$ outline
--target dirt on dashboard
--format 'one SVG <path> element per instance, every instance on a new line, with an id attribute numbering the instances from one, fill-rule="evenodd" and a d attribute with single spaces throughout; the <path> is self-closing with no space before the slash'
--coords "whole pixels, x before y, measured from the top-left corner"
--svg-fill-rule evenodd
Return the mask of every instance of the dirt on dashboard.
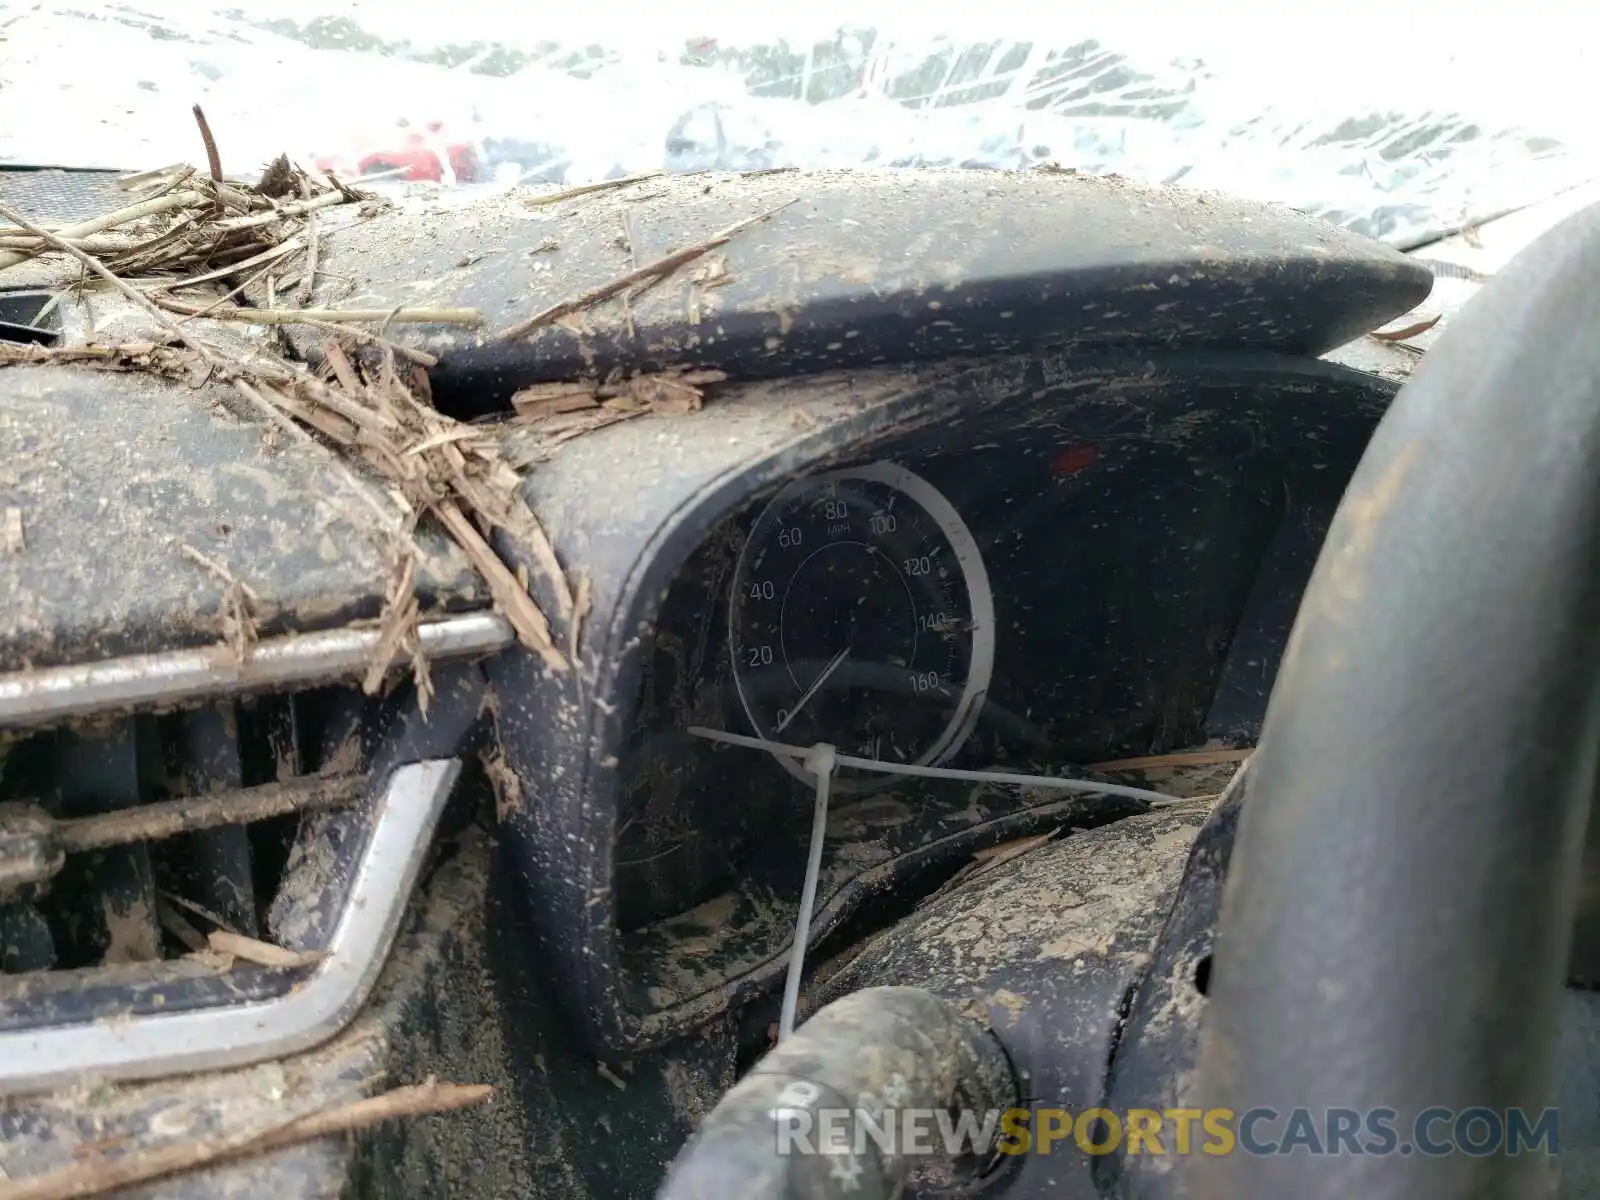
<path id="1" fill-rule="evenodd" d="M 320 454 L 348 506 L 382 529 L 391 576 L 367 690 L 376 691 L 392 663 L 409 660 L 425 703 L 430 683 L 417 632 L 418 523 L 433 523 L 466 555 L 521 642 L 557 674 L 568 670 L 578 644 L 588 596 L 581 572 L 568 576 L 520 486 L 519 469 L 566 440 L 638 415 L 698 412 L 705 384 L 721 381 L 718 372 L 681 370 L 529 387 L 514 396 L 511 422 L 526 429 L 513 463 L 497 430 L 451 417 L 434 405 L 429 374 L 438 357 L 386 335 L 397 324 L 476 329 L 486 322 L 477 308 L 403 306 L 375 309 L 315 307 L 325 245 L 340 229 L 369 220 L 390 206 L 372 194 L 278 158 L 255 184 L 228 179 L 202 114 L 196 110 L 210 171 L 184 165 L 124 178 L 129 203 L 88 221 L 57 227 L 39 225 L 0 203 L 0 274 L 24 266 L 30 283 L 49 296 L 32 315 L 7 316 L 7 336 L 0 340 L 0 365 L 51 363 L 149 373 L 193 385 L 224 384 L 271 438 L 295 438 Z M 510 341 L 615 298 L 625 309 L 631 296 L 725 244 L 760 215 L 656 261 L 636 264 L 604 286 L 586 288 L 501 330 L 493 340 Z M 234 579 L 222 564 L 203 561 L 225 590 L 224 639 L 242 662 L 256 641 L 249 581 Z M 89 288 L 134 317 L 135 337 L 96 321 L 65 338 L 58 308 Z M 514 572 L 490 541 L 506 538 L 541 575 L 546 605 L 536 602 L 525 569 Z M 0 514 L 7 553 L 26 553 L 26 513 L 10 508 Z M 633 179 L 537 197 L 546 205 L 590 195 Z M 285 330 L 320 338 L 315 355 L 298 355 Z M 377 492 L 356 476 L 380 481 Z"/>

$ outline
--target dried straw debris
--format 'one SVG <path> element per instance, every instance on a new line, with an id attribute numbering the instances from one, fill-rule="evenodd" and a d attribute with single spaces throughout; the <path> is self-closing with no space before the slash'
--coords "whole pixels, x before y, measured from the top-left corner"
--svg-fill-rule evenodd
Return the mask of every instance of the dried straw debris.
<path id="1" fill-rule="evenodd" d="M 118 185 L 140 199 L 100 217 L 61 228 L 43 228 L 0 206 L 0 272 L 34 258 L 66 259 L 66 286 L 108 285 L 154 320 L 162 337 L 49 346 L 0 344 L 0 365 L 52 361 L 228 385 L 278 433 L 300 439 L 326 456 L 331 476 L 374 515 L 391 540 L 392 572 L 380 643 L 366 686 L 376 689 L 396 662 L 409 661 L 423 697 L 430 689 L 418 645 L 414 528 L 425 514 L 435 519 L 475 567 L 521 642 L 556 672 L 568 671 L 588 598 L 586 586 L 575 591 L 540 523 L 523 498 L 519 470 L 576 436 L 643 415 L 682 415 L 701 410 L 705 386 L 725 379 L 722 372 L 682 368 L 591 383 L 542 385 L 517 393 L 512 423 L 529 429 L 512 459 L 494 430 L 458 421 L 434 408 L 427 372 L 437 359 L 384 337 L 390 326 L 408 322 L 479 327 L 483 314 L 468 308 L 335 309 L 293 306 L 312 303 L 323 242 L 336 232 L 317 216 L 341 208 L 358 221 L 384 210 L 384 202 L 329 175 L 310 174 L 280 156 L 254 185 L 227 178 L 204 114 L 196 112 L 210 171 L 180 165 L 125 178 Z M 781 210 L 774 208 L 545 310 L 488 338 L 511 341 L 545 324 L 581 322 L 584 311 L 614 298 L 628 299 L 691 263 L 696 294 L 727 281 L 725 265 L 710 253 Z M 281 342 L 219 344 L 212 321 L 270 326 L 300 325 L 326 333 L 319 371 L 294 358 Z M 243 659 L 253 640 L 250 593 L 215 563 L 205 562 L 224 585 L 223 614 L 229 642 Z M 530 593 L 526 571 L 513 572 L 490 545 L 495 535 L 507 539 L 531 562 L 566 636 L 559 643 L 546 614 Z M 532 199 L 528 203 L 554 203 L 641 181 L 643 176 Z M 375 473 L 384 484 L 377 494 L 353 476 L 348 459 Z M 267 306 L 253 306 L 241 297 L 257 282 L 264 285 Z"/>
<path id="2" fill-rule="evenodd" d="M 187 166 L 146 181 L 157 194 L 91 221 L 58 230 L 44 229 L 0 205 L 0 270 L 45 254 L 67 258 L 144 310 L 167 333 L 163 340 L 42 346 L 0 345 L 0 363 L 76 362 L 109 369 L 149 371 L 192 382 L 197 374 L 229 385 L 282 432 L 344 452 L 328 456 L 331 469 L 392 533 L 395 570 L 370 687 L 376 687 L 395 659 L 410 659 L 424 697 L 429 690 L 416 636 L 415 547 L 411 532 L 420 514 L 432 513 L 479 571 L 522 642 L 557 672 L 568 666 L 538 605 L 490 547 L 488 537 L 501 530 L 526 548 L 549 581 L 563 620 L 571 615 L 572 599 L 552 546 L 520 496 L 520 481 L 486 431 L 456 421 L 432 407 L 425 370 L 436 360 L 355 326 L 420 322 L 477 325 L 482 319 L 474 309 L 337 310 L 247 307 L 232 301 L 251 281 L 284 273 L 316 247 L 315 213 L 348 204 L 364 216 L 382 210 L 375 197 L 280 162 L 267 175 L 286 176 L 268 189 L 204 178 Z M 322 374 L 269 349 L 229 350 L 205 340 L 193 318 L 277 325 L 298 323 L 329 332 Z M 253 638 L 249 594 L 217 564 L 203 561 L 225 586 L 224 619 L 235 654 L 246 656 Z M 374 470 L 404 506 L 400 513 L 381 503 L 349 472 L 346 457 Z M 183 292 L 236 284 L 224 298 L 188 299 Z"/>

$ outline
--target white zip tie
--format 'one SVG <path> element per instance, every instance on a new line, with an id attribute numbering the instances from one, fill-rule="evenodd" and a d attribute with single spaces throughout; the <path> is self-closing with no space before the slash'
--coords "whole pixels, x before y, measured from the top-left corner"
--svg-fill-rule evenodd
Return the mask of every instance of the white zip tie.
<path id="1" fill-rule="evenodd" d="M 968 770 L 893 763 L 838 754 L 833 746 L 826 743 L 803 747 L 697 726 L 688 728 L 689 734 L 716 742 L 797 758 L 815 780 L 815 802 L 809 851 L 780 1014 L 778 1037 L 780 1042 L 793 1033 L 825 843 L 832 777 L 840 766 L 894 775 L 1036 787 L 1068 792 L 1117 796 L 1145 801 L 1153 807 L 1164 807 L 1184 802 L 1185 798 L 1128 786 L 992 770 Z M 1243 771 L 1233 777 L 1236 784 Z"/>
<path id="2" fill-rule="evenodd" d="M 815 778 L 815 803 L 809 852 L 780 1015 L 779 1034 L 780 1042 L 792 1034 L 796 1016 L 813 911 L 823 855 L 832 778 L 836 767 L 837 757 L 833 746 L 820 742 L 804 754 L 803 766 Z"/>
<path id="3" fill-rule="evenodd" d="M 1186 802 L 1186 798 L 1124 785 L 1050 776 L 1033 775 L 996 770 L 968 770 L 899 763 L 835 754 L 834 765 L 887 774 L 927 778 L 1024 786 L 1077 793 L 1116 796 L 1145 801 L 1153 807 L 1163 807 Z M 716 742 L 753 749 L 803 760 L 817 747 L 806 748 L 697 726 L 687 729 L 688 734 Z"/>

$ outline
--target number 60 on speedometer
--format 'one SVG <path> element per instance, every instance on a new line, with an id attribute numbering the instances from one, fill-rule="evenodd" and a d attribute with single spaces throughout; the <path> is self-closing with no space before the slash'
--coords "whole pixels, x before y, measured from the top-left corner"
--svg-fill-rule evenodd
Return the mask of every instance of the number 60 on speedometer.
<path id="1" fill-rule="evenodd" d="M 897 464 L 879 463 L 800 479 L 779 492 L 757 518 L 737 561 L 730 607 L 729 642 L 734 680 L 745 713 L 757 736 L 801 746 L 825 740 L 846 754 L 895 762 L 935 766 L 957 752 L 976 724 L 992 673 L 995 644 L 993 599 L 976 541 L 951 504 L 928 482 Z M 793 774 L 808 779 L 793 760 L 779 759 Z"/>

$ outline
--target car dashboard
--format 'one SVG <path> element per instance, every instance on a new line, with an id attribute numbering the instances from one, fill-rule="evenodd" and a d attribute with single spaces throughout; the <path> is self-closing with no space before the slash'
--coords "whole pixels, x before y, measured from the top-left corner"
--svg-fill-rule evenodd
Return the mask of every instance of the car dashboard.
<path id="1" fill-rule="evenodd" d="M 378 482 L 345 474 L 339 421 L 280 443 L 228 400 L 226 379 L 159 378 L 142 357 L 169 332 L 121 292 L 76 292 L 57 268 L 12 267 L 15 300 L 46 348 L 10 347 L 0 437 L 21 467 L 2 499 L 27 522 L 0 607 L 0 723 L 14 723 L 0 795 L 29 813 L 18 848 L 48 849 L 55 827 L 195 802 L 244 826 L 78 852 L 89 869 L 35 852 L 3 905 L 0 1089 L 31 1096 L 94 1075 L 148 1082 L 149 1112 L 203 1087 L 269 1095 L 255 1072 L 290 1063 L 317 1099 L 389 1077 L 496 1073 L 497 1168 L 516 1178 L 556 1145 L 585 1146 L 624 1090 L 633 1131 L 547 1187 L 485 1184 L 501 1193 L 639 1195 L 738 1071 L 763 1049 L 789 963 L 804 957 L 803 1012 L 852 982 L 916 983 L 929 966 L 897 933 L 931 920 L 958 976 L 987 995 L 1045 996 L 1070 973 L 1073 1010 L 1039 1004 L 1023 1017 L 1113 1037 L 1138 970 L 1136 938 L 1088 982 L 1067 925 L 1115 892 L 1091 941 L 1151 925 L 1203 815 L 1114 791 L 1131 758 L 1206 746 L 1226 760 L 1254 743 L 1296 606 L 1342 491 L 1397 385 L 1320 357 L 1415 306 L 1432 277 L 1402 256 L 1289 212 L 1063 174 L 912 171 L 638 179 L 566 196 L 421 197 L 318 209 L 314 308 L 476 314 L 485 328 L 396 321 L 374 342 L 340 348 L 317 323 L 271 330 L 288 379 L 355 398 L 340 370 L 400 384 L 438 433 L 409 446 L 441 470 L 470 449 L 473 517 L 424 495 L 411 562 L 397 570 Z M 1012 898 L 949 922 L 975 863 L 1027 859 Z M 818 838 L 816 786 L 788 749 L 823 744 L 843 756 Z M 184 328 L 243 356 L 269 341 L 198 313 Z M 265 1175 L 278 1192 L 347 1191 L 343 1144 L 324 1155 L 328 1189 Z M 206 929 L 270 941 L 268 963 L 217 952 Z M 1015 1042 L 1020 1068 L 1050 1097 L 1052 1053 Z M 131 341 L 122 372 L 97 369 L 110 330 Z M 1013 952 L 1009 976 L 974 961 L 979 942 Z M 451 1140 L 441 1155 L 487 1164 L 480 1142 Z M 240 313 L 285 291 L 245 280 Z M 407 1160 L 373 1143 L 374 1165 Z"/>

